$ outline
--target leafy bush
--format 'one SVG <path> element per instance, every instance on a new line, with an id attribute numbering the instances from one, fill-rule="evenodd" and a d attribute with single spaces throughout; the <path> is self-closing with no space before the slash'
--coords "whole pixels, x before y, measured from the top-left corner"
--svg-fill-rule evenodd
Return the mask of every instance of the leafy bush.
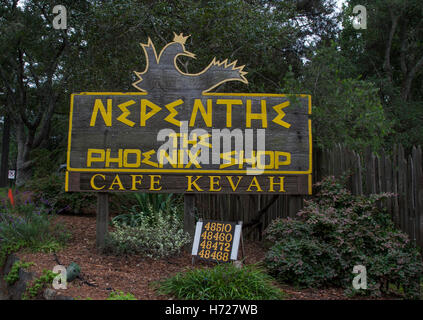
<path id="1" fill-rule="evenodd" d="M 160 211 L 165 213 L 172 212 L 172 211 L 177 214 L 180 215 L 182 211 L 182 203 L 178 195 L 170 194 L 159 194 L 137 193 L 133 193 L 132 196 L 137 202 L 129 208 L 125 208 L 129 213 L 119 215 L 113 218 L 112 221 L 120 225 L 125 225 L 134 227 L 140 225 L 145 217 L 149 217 Z"/>
<path id="2" fill-rule="evenodd" d="M 130 293 L 125 293 L 121 291 L 119 292 L 112 291 L 107 299 L 108 300 L 137 300 L 134 295 Z"/>
<path id="3" fill-rule="evenodd" d="M 8 285 L 13 285 L 15 282 L 19 280 L 19 272 L 22 267 L 24 269 L 29 267 L 35 263 L 30 262 L 16 261 L 13 265 L 10 271 L 4 278 L 4 279 Z"/>
<path id="4" fill-rule="evenodd" d="M 37 208 L 33 203 L 27 204 L 16 204 L 15 207 L 0 208 L 0 264 L 3 264 L 7 254 L 25 247 L 35 251 L 51 252 L 60 249 L 68 238 L 69 235 L 62 226 L 52 222 L 53 216 L 41 208 Z"/>
<path id="5" fill-rule="evenodd" d="M 38 178 L 35 178 L 28 182 L 26 187 L 32 194 L 31 196 L 36 205 L 45 207 L 49 211 L 55 213 L 62 213 L 66 212 L 75 213 L 79 213 L 84 208 L 89 208 L 96 204 L 96 199 L 94 193 L 80 192 L 65 192 L 65 180 L 63 174 L 53 173 L 52 174 L 43 176 Z"/>
<path id="6" fill-rule="evenodd" d="M 284 297 L 284 293 L 272 284 L 272 278 L 256 266 L 251 265 L 240 268 L 235 267 L 233 264 L 221 264 L 211 268 L 201 268 L 179 273 L 172 277 L 163 281 L 156 283 L 158 290 L 161 294 L 169 294 L 174 296 L 178 299 L 201 300 L 270 300 L 281 299 Z"/>
<path id="7" fill-rule="evenodd" d="M 328 285 L 342 286 L 348 295 L 359 293 L 352 288 L 352 281 L 355 276 L 352 272 L 354 265 L 364 265 L 367 270 L 367 291 L 359 290 L 365 294 L 380 295 L 390 283 L 401 285 L 407 298 L 418 298 L 420 289 L 419 284 L 423 270 L 421 256 L 405 234 L 395 228 L 389 215 L 377 209 L 375 202 L 391 194 L 364 196 L 353 195 L 331 176 L 316 185 L 321 189 L 313 200 L 307 201 L 304 209 L 298 213 L 298 219 L 280 219 L 273 221 L 266 231 L 266 237 L 273 244 L 266 256 L 266 264 L 271 273 L 281 281 L 309 287 L 318 287 Z"/>
<path id="8" fill-rule="evenodd" d="M 182 222 L 176 211 L 172 210 L 171 212 L 165 213 L 161 211 L 154 212 L 150 215 L 140 215 L 138 220 L 129 222 L 116 220 L 111 223 L 115 227 L 115 231 L 111 232 L 106 240 L 105 250 L 114 254 L 140 254 L 147 257 L 154 258 L 158 258 L 178 254 L 184 245 L 190 242 L 189 234 L 184 232 Z"/>
<path id="9" fill-rule="evenodd" d="M 33 285 L 28 286 L 22 296 L 22 300 L 27 300 L 36 298 L 42 291 L 44 289 L 50 285 L 51 285 L 54 279 L 58 274 L 50 270 L 44 269 L 41 276 L 35 280 L 32 284 Z"/>

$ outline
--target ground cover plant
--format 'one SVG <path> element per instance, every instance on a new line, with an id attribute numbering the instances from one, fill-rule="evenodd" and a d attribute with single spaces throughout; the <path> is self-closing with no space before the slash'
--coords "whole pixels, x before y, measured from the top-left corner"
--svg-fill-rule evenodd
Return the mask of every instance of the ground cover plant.
<path id="1" fill-rule="evenodd" d="M 125 293 L 121 291 L 112 291 L 107 299 L 108 300 L 137 300 L 133 294 L 129 293 Z"/>
<path id="2" fill-rule="evenodd" d="M 283 292 L 272 284 L 273 279 L 260 268 L 256 265 L 250 265 L 239 268 L 229 263 L 217 265 L 212 268 L 200 268 L 179 273 L 174 276 L 160 282 L 156 283 L 159 293 L 175 296 L 178 299 L 201 300 L 268 300 L 283 299 L 285 295 Z"/>
<path id="3" fill-rule="evenodd" d="M 25 289 L 27 290 L 23 293 L 22 298 L 22 300 L 27 300 L 36 298 L 41 294 L 42 290 L 51 285 L 51 284 L 54 279 L 58 274 L 55 273 L 50 270 L 43 270 L 42 275 L 34 280 L 32 284 Z"/>
<path id="4" fill-rule="evenodd" d="M 126 254 L 140 254 L 147 257 L 154 258 L 160 258 L 174 255 L 180 253 L 181 249 L 189 242 L 189 234 L 183 231 L 183 226 L 182 217 L 179 206 L 173 203 L 170 195 L 153 195 L 137 194 L 138 204 L 132 207 L 129 213 L 120 215 L 111 220 L 114 231 L 110 232 L 106 241 L 105 251 L 110 253 L 119 255 Z"/>
<path id="5" fill-rule="evenodd" d="M 32 251 L 54 252 L 63 247 L 70 236 L 63 226 L 59 224 L 55 224 L 53 220 L 54 216 L 42 208 L 36 206 L 28 200 L 25 200 L 25 203 L 16 203 L 14 206 L 8 205 L 0 207 L 0 265 L 3 264 L 8 254 L 15 252 L 22 248 L 26 248 Z"/>
<path id="6" fill-rule="evenodd" d="M 266 256 L 266 264 L 271 274 L 281 281 L 308 287 L 319 287 L 331 285 L 343 287 L 349 295 L 360 293 L 378 296 L 385 292 L 389 284 L 394 284 L 404 292 L 406 298 L 419 298 L 423 267 L 420 254 L 407 235 L 395 228 L 390 216 L 377 208 L 376 202 L 389 194 L 362 196 L 352 195 L 340 181 L 336 181 L 332 176 L 317 184 L 319 190 L 315 198 L 306 202 L 305 208 L 298 213 L 297 219 L 277 219 L 266 229 L 266 237 L 272 244 Z M 367 290 L 356 291 L 352 286 L 352 281 L 355 275 L 352 271 L 355 265 L 364 265 L 367 269 Z"/>
<path id="7" fill-rule="evenodd" d="M 19 273 L 20 269 L 25 269 L 29 267 L 34 264 L 32 262 L 16 261 L 13 265 L 10 271 L 7 275 L 4 276 L 4 279 L 8 285 L 13 285 L 15 282 L 19 280 Z"/>

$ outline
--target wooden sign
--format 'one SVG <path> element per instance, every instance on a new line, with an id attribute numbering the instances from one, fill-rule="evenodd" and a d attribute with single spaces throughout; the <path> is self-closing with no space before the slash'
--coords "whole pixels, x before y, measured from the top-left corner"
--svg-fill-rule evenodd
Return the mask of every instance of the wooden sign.
<path id="1" fill-rule="evenodd" d="M 242 224 L 238 224 L 231 222 L 209 220 L 197 221 L 192 250 L 192 256 L 205 260 L 219 262 L 228 262 L 237 260 L 242 228 Z"/>
<path id="2" fill-rule="evenodd" d="M 141 45 L 146 57 L 146 66 L 144 72 L 134 72 L 139 79 L 132 85 L 140 91 L 127 93 L 111 92 L 105 93 L 97 92 L 72 94 L 69 127 L 66 184 L 66 191 L 133 192 L 233 193 L 260 193 L 311 194 L 312 151 L 311 132 L 311 98 L 307 95 L 295 95 L 248 93 L 214 93 L 210 91 L 226 81 L 238 81 L 247 84 L 246 72 L 234 62 L 212 60 L 202 72 L 195 74 L 186 73 L 178 67 L 178 57 L 183 56 L 194 58 L 194 54 L 185 49 L 186 36 L 175 34 L 174 40 L 165 46 L 158 55 L 151 40 Z"/>

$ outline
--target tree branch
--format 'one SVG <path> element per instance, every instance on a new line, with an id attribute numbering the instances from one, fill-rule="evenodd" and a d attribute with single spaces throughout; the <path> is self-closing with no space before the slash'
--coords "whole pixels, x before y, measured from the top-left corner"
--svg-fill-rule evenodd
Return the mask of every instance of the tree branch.
<path id="1" fill-rule="evenodd" d="M 392 22 L 391 28 L 389 34 L 388 41 L 386 46 L 384 63 L 383 68 L 391 83 L 393 81 L 392 74 L 392 69 L 390 57 L 393 39 L 398 23 L 399 16 L 398 15 L 394 15 L 392 8 L 390 8 L 390 10 Z"/>
<path id="2" fill-rule="evenodd" d="M 402 96 L 405 101 L 407 101 L 409 97 L 411 89 L 412 83 L 418 71 L 422 68 L 423 64 L 423 55 L 409 72 L 404 84 L 402 92 Z"/>

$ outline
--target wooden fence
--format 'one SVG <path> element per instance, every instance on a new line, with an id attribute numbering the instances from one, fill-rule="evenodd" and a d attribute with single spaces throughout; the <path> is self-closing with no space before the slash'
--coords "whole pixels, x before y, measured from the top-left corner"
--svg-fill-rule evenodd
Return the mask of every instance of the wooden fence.
<path id="1" fill-rule="evenodd" d="M 354 194 L 371 194 L 385 192 L 396 193 L 395 197 L 381 201 L 379 205 L 387 208 L 397 226 L 409 235 L 410 239 L 416 242 L 419 246 L 423 247 L 423 194 L 422 151 L 421 147 L 413 147 L 410 154 L 405 155 L 404 149 L 401 145 L 395 146 L 391 156 L 382 151 L 377 154 L 367 151 L 363 154 L 359 154 L 340 145 L 330 150 L 315 150 L 313 157 L 313 184 L 326 176 L 331 175 L 338 177 L 344 174 L 350 175 L 346 186 Z M 297 212 L 303 207 L 303 200 L 311 196 L 265 195 L 222 195 L 196 194 L 196 204 L 198 216 L 205 219 L 211 219 L 231 221 L 243 220 L 244 224 L 244 237 L 254 240 L 261 240 L 263 231 L 273 219 L 278 218 L 295 217 Z"/>

